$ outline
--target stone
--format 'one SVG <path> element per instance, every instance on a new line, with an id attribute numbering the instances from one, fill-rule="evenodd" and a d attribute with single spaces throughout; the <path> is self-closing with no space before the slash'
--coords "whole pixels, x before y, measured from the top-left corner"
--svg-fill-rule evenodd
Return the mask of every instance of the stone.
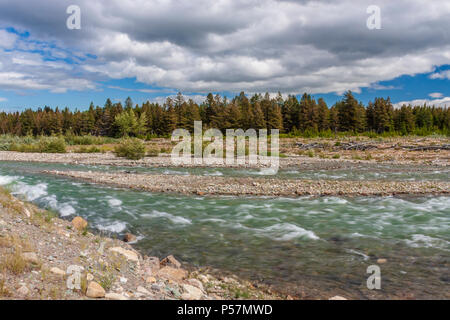
<path id="1" fill-rule="evenodd" d="M 183 300 L 199 300 L 202 298 L 203 294 L 202 290 L 201 290 L 198 288 L 188 284 L 182 284 L 182 289 L 183 287 L 184 292 L 181 297 L 182 297 Z"/>
<path id="2" fill-rule="evenodd" d="M 164 279 L 169 280 L 180 281 L 184 279 L 187 275 L 187 271 L 182 269 L 172 268 L 174 267 L 172 267 L 167 266 L 162 268 L 157 272 L 157 276 Z"/>
<path id="3" fill-rule="evenodd" d="M 139 258 L 137 253 L 133 251 L 125 249 L 121 247 L 112 247 L 114 248 L 109 248 L 109 251 L 123 255 L 127 260 L 134 262 L 139 263 Z"/>
<path id="4" fill-rule="evenodd" d="M 122 284 L 126 284 L 128 280 L 128 279 L 124 277 L 120 277 L 120 279 L 119 279 Z"/>
<path id="5" fill-rule="evenodd" d="M 127 233 L 124 236 L 123 241 L 126 242 L 132 242 L 136 241 L 137 238 L 133 234 Z"/>
<path id="6" fill-rule="evenodd" d="M 66 272 L 56 267 L 52 267 L 50 270 L 50 272 L 51 272 L 56 275 L 61 276 L 65 276 L 66 274 Z"/>
<path id="7" fill-rule="evenodd" d="M 39 264 L 39 259 L 36 253 L 32 252 L 25 252 L 27 253 L 23 253 L 22 255 L 25 261 L 29 262 L 33 264 Z"/>
<path id="8" fill-rule="evenodd" d="M 105 296 L 106 299 L 111 300 L 129 300 L 128 298 L 118 293 L 107 293 Z"/>
<path id="9" fill-rule="evenodd" d="M 329 299 L 330 300 L 347 300 L 347 299 L 341 296 L 335 296 Z"/>
<path id="10" fill-rule="evenodd" d="M 145 295 L 150 295 L 150 292 L 145 288 L 141 286 L 140 285 L 137 289 L 137 292 L 142 294 Z"/>
<path id="11" fill-rule="evenodd" d="M 154 283 L 156 282 L 156 278 L 152 276 L 150 276 L 146 278 L 146 282 L 149 283 Z"/>
<path id="12" fill-rule="evenodd" d="M 169 255 L 161 261 L 161 265 L 166 266 L 174 267 L 175 268 L 179 268 L 181 267 L 181 263 L 175 259 L 176 258 L 172 255 Z"/>
<path id="13" fill-rule="evenodd" d="M 202 282 L 197 279 L 188 279 L 187 282 L 191 285 L 196 287 L 203 291 L 204 289 Z"/>
<path id="14" fill-rule="evenodd" d="M 86 276 L 86 280 L 89 281 L 93 281 L 94 280 L 94 276 L 90 273 L 89 272 Z"/>
<path id="15" fill-rule="evenodd" d="M 204 275 L 198 275 L 198 279 L 205 284 L 209 282 L 208 277 Z"/>
<path id="16" fill-rule="evenodd" d="M 24 285 L 23 285 L 16 291 L 22 296 L 27 296 L 30 292 L 30 290 Z"/>
<path id="17" fill-rule="evenodd" d="M 159 258 L 155 257 L 146 257 L 143 264 L 143 269 L 147 276 L 148 275 L 149 276 L 155 274 L 160 268 L 160 262 Z"/>
<path id="18" fill-rule="evenodd" d="M 387 259 L 381 258 L 377 260 L 378 265 L 379 264 L 383 264 L 387 263 Z"/>
<path id="19" fill-rule="evenodd" d="M 101 285 L 96 282 L 93 281 L 89 283 L 86 293 L 86 296 L 90 298 L 101 298 L 105 297 L 105 291 Z"/>
<path id="20" fill-rule="evenodd" d="M 72 223 L 72 225 L 76 230 L 81 231 L 85 230 L 87 228 L 88 222 L 84 219 L 81 217 L 78 216 L 74 218 L 71 223 Z"/>

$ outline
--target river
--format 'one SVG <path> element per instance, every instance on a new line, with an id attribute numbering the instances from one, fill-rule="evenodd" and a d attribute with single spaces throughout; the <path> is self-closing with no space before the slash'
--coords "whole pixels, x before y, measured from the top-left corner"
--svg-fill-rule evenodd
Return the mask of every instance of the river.
<path id="1" fill-rule="evenodd" d="M 94 230 L 114 236 L 129 232 L 137 235 L 139 240 L 134 246 L 146 254 L 161 256 L 172 254 L 191 266 L 211 267 L 216 273 L 231 274 L 273 286 L 277 290 L 302 298 L 324 298 L 337 294 L 352 298 L 449 298 L 450 230 L 450 196 L 410 197 L 324 197 L 278 198 L 208 197 L 155 194 L 91 184 L 39 173 L 43 170 L 127 170 L 123 168 L 8 162 L 0 162 L 0 184 L 17 196 L 43 207 L 58 212 L 61 217 L 69 219 L 79 215 L 87 219 Z M 367 266 L 376 264 L 379 258 L 387 259 L 387 263 L 381 264 L 382 290 L 367 290 Z M 209 174 L 240 175 L 241 170 L 211 169 L 132 168 L 160 173 L 166 170 L 179 171 L 185 174 Z M 375 178 L 376 171 L 347 172 L 354 180 Z M 346 172 L 324 171 L 319 178 L 340 176 Z M 439 180 L 442 174 L 431 171 L 424 174 Z M 407 178 L 418 180 L 423 179 L 420 173 L 411 173 Z M 309 175 L 314 177 L 314 173 L 297 171 L 296 176 Z M 285 170 L 280 175 L 290 174 Z"/>

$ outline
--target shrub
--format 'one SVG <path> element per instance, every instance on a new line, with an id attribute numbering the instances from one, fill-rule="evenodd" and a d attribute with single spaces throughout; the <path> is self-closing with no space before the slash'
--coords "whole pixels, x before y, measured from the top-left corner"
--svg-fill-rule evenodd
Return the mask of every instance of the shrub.
<path id="1" fill-rule="evenodd" d="M 39 142 L 39 152 L 48 153 L 66 153 L 66 144 L 64 139 L 59 137 L 47 137 L 45 138 L 41 138 Z"/>
<path id="2" fill-rule="evenodd" d="M 142 159 L 145 155 L 145 145 L 141 140 L 137 139 L 124 139 L 120 144 L 115 147 L 114 151 L 117 157 L 124 157 L 131 160 L 137 160 Z"/>

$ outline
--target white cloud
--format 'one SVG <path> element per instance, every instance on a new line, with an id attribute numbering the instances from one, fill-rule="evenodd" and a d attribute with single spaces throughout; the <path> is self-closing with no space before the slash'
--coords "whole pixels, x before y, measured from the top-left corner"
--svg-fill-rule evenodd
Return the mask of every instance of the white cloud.
<path id="1" fill-rule="evenodd" d="M 450 79 L 450 70 L 447 70 L 445 71 L 434 73 L 430 75 L 430 79 Z"/>
<path id="2" fill-rule="evenodd" d="M 438 92 L 434 92 L 436 93 L 431 93 L 428 95 L 432 98 L 439 99 L 437 98 L 442 98 L 443 96 L 443 94 Z"/>
<path id="3" fill-rule="evenodd" d="M 440 99 L 420 99 L 408 101 L 404 101 L 394 104 L 394 108 L 398 108 L 404 105 L 421 106 L 425 104 L 429 106 L 441 107 L 446 108 L 450 107 L 450 97 L 444 97 Z"/>
<path id="4" fill-rule="evenodd" d="M 0 102 L 4 102 L 8 100 L 7 99 L 2 97 L 0 97 Z"/>
<path id="5" fill-rule="evenodd" d="M 450 30 L 450 4 L 448 0 L 379 0 L 377 4 L 381 7 L 383 30 L 368 30 L 366 26 L 367 15 L 366 10 L 373 0 L 300 1 L 278 0 L 199 0 L 195 1 L 119 0 L 77 1 L 82 11 L 82 30 L 68 31 L 61 16 L 70 0 L 31 2 L 27 0 L 4 0 L 0 5 L 0 24 L 11 25 L 30 32 L 32 36 L 44 41 L 53 41 L 59 46 L 45 49 L 52 51 L 52 57 L 72 57 L 77 63 L 69 64 L 26 56 L 16 56 L 13 60 L 1 61 L 8 72 L 17 72 L 39 84 L 64 93 L 73 83 L 75 90 L 90 89 L 98 79 L 136 78 L 140 82 L 157 87 L 176 88 L 176 91 L 205 93 L 210 91 L 249 92 L 315 93 L 342 92 L 349 89 L 358 92 L 364 87 L 388 90 L 377 83 L 405 75 L 433 72 L 435 66 L 450 64 L 450 34 L 441 30 Z M 8 43 L 24 50 L 42 50 L 39 42 L 10 39 Z M 96 55 L 98 59 L 79 59 L 60 48 L 67 48 Z M 433 79 L 450 79 L 450 71 L 432 74 Z M 63 78 L 87 80 L 72 80 L 71 85 L 63 85 Z"/>
<path id="6" fill-rule="evenodd" d="M 175 99 L 176 97 L 176 95 L 169 95 L 165 96 L 161 96 L 152 98 L 147 101 L 149 101 L 153 103 L 157 103 L 161 105 L 162 105 L 166 102 L 167 98 Z M 186 101 L 190 99 L 199 104 L 203 103 L 205 101 L 206 97 L 205 95 L 183 95 L 183 97 Z"/>
<path id="7" fill-rule="evenodd" d="M 17 37 L 16 35 L 8 32 L 4 30 L 0 30 L 0 48 L 6 49 L 10 49 L 13 48 L 16 41 Z"/>

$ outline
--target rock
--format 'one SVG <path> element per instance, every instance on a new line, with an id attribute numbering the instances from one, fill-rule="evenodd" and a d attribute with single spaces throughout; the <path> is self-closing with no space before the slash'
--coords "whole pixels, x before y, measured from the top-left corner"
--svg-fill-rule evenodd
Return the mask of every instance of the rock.
<path id="1" fill-rule="evenodd" d="M 161 265 L 166 266 L 174 267 L 175 268 L 179 268 L 181 267 L 181 263 L 175 259 L 176 258 L 172 255 L 170 255 L 161 261 Z"/>
<path id="2" fill-rule="evenodd" d="M 16 291 L 22 296 L 27 296 L 30 292 L 30 290 L 24 285 L 23 285 Z"/>
<path id="3" fill-rule="evenodd" d="M 132 242 L 136 241 L 136 236 L 132 235 L 134 234 L 126 233 L 123 239 L 124 242 Z"/>
<path id="4" fill-rule="evenodd" d="M 94 280 L 94 276 L 91 274 L 89 272 L 86 276 L 86 280 L 89 281 L 93 281 Z"/>
<path id="5" fill-rule="evenodd" d="M 180 281 L 184 279 L 187 275 L 187 271 L 182 269 L 172 268 L 174 267 L 172 267 L 167 266 L 162 268 L 157 272 L 157 276 L 165 279 L 168 280 Z"/>
<path id="6" fill-rule="evenodd" d="M 50 270 L 50 272 L 51 272 L 56 275 L 61 276 L 65 276 L 66 274 L 66 272 L 56 267 L 52 267 Z"/>
<path id="7" fill-rule="evenodd" d="M 22 255 L 25 261 L 29 262 L 33 264 L 39 264 L 39 259 L 36 253 L 32 252 L 25 252 L 27 253 L 23 253 L 23 255 Z"/>
<path id="8" fill-rule="evenodd" d="M 120 279 L 119 279 L 122 284 L 126 284 L 128 280 L 128 279 L 124 277 L 120 277 Z"/>
<path id="9" fill-rule="evenodd" d="M 198 288 L 188 284 L 182 284 L 182 289 L 183 287 L 184 292 L 181 297 L 182 297 L 183 300 L 199 300 L 202 298 L 203 294 L 202 290 L 201 290 Z"/>
<path id="10" fill-rule="evenodd" d="M 196 287 L 203 291 L 204 289 L 202 282 L 197 279 L 188 279 L 187 282 L 191 285 Z"/>
<path id="11" fill-rule="evenodd" d="M 209 281 L 207 277 L 208 276 L 202 275 L 198 275 L 198 279 L 205 284 L 209 282 Z"/>
<path id="12" fill-rule="evenodd" d="M 116 293 L 107 293 L 105 296 L 106 299 L 113 300 L 128 300 L 128 298 L 120 294 Z"/>
<path id="13" fill-rule="evenodd" d="M 143 269 L 147 276 L 148 275 L 149 276 L 155 274 L 160 268 L 160 263 L 159 258 L 155 257 L 147 257 L 144 261 L 143 265 L 144 263 Z"/>
<path id="14" fill-rule="evenodd" d="M 139 258 L 137 253 L 133 251 L 125 249 L 121 247 L 112 247 L 114 248 L 110 248 L 109 251 L 123 255 L 127 260 L 139 263 Z"/>
<path id="15" fill-rule="evenodd" d="M 77 216 L 72 221 L 72 226 L 77 230 L 82 231 L 86 229 L 88 224 L 88 222 L 81 217 Z"/>
<path id="16" fill-rule="evenodd" d="M 105 291 L 101 285 L 96 282 L 92 281 L 93 282 L 90 282 L 87 289 L 86 296 L 90 298 L 101 298 L 105 297 Z"/>
<path id="17" fill-rule="evenodd" d="M 152 276 L 150 276 L 146 278 L 146 282 L 149 283 L 154 283 L 156 282 L 156 278 Z"/>
<path id="18" fill-rule="evenodd" d="M 381 258 L 377 260 L 378 265 L 379 264 L 383 264 L 387 263 L 387 259 Z"/>
<path id="19" fill-rule="evenodd" d="M 140 285 L 137 289 L 137 292 L 142 294 L 145 295 L 150 295 L 151 293 L 145 288 L 141 286 Z"/>
<path id="20" fill-rule="evenodd" d="M 341 296 L 335 296 L 329 299 L 330 300 L 347 300 L 347 299 Z"/>

